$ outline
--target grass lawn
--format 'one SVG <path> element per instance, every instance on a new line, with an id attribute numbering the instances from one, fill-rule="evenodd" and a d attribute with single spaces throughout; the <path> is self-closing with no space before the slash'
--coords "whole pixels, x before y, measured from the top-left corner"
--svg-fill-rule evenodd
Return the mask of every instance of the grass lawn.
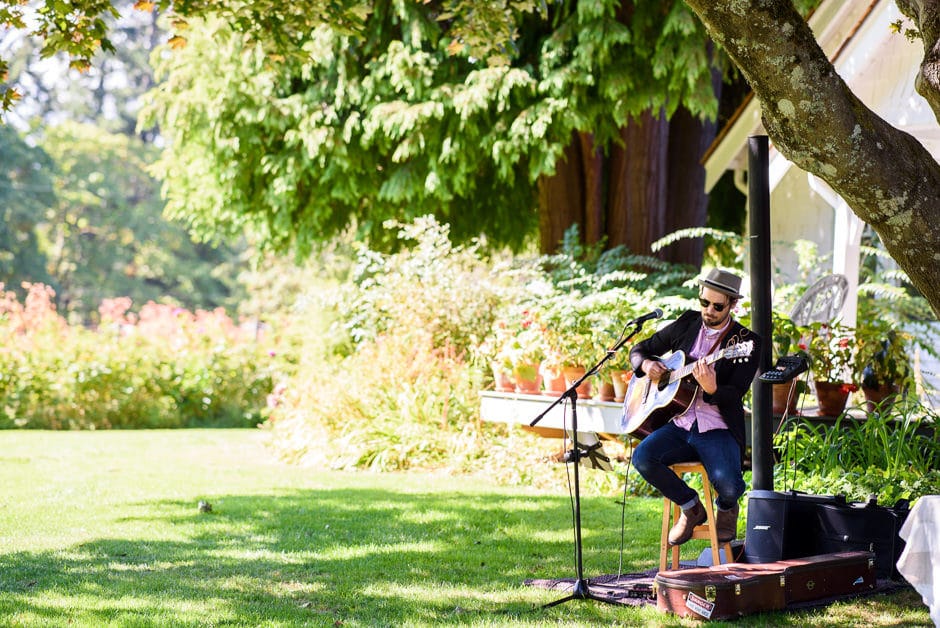
<path id="1" fill-rule="evenodd" d="M 272 459 L 264 445 L 266 434 L 255 429 L 79 432 L 3 431 L 0 439 L 0 626 L 415 626 L 456 624 L 473 626 L 698 625 L 656 611 L 579 599 L 547 609 L 538 608 L 564 594 L 522 585 L 525 579 L 574 576 L 571 504 L 567 495 L 495 486 L 476 479 L 422 474 L 352 474 L 289 466 Z M 927 610 L 916 593 L 907 588 L 808 611 L 747 616 L 734 624 L 748 626 L 931 626 Z M 585 495 L 582 500 L 584 576 L 618 572 L 622 506 L 609 496 Z M 651 569 L 658 560 L 660 500 L 636 498 L 626 502 L 623 573 Z M 565 465 L 556 465 L 545 472 L 565 474 Z M 211 503 L 211 512 L 200 512 L 199 501 Z"/>

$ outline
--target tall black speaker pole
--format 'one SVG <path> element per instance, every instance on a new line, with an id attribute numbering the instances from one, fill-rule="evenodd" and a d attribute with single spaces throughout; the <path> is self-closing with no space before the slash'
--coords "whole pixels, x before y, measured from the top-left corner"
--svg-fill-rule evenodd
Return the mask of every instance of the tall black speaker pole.
<path id="1" fill-rule="evenodd" d="M 772 325 L 770 204 L 768 136 L 749 136 L 748 141 L 748 196 L 750 244 L 749 248 L 752 307 L 752 329 L 762 340 L 763 349 L 760 354 L 758 372 L 763 373 L 771 368 Z M 752 385 L 752 454 L 753 488 L 759 490 L 773 490 L 773 459 L 772 440 L 773 426 L 771 385 L 755 379 Z"/>

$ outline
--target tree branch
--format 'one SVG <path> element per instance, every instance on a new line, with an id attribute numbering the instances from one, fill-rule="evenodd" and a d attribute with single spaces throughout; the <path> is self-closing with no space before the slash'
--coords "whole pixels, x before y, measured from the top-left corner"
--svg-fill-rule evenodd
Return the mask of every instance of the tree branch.
<path id="1" fill-rule="evenodd" d="M 801 168 L 822 178 L 880 235 L 888 251 L 925 296 L 936 314 L 940 314 L 940 165 L 914 137 L 889 125 L 860 101 L 848 88 L 816 41 L 806 21 L 798 14 L 790 0 L 686 0 L 687 5 L 699 16 L 712 38 L 721 45 L 739 68 L 761 103 L 763 124 L 778 150 Z"/>
<path id="2" fill-rule="evenodd" d="M 927 101 L 933 110 L 936 117 L 940 122 L 940 2 L 936 0 L 895 0 L 900 11 L 918 25 L 920 34 L 924 47 L 924 56 L 916 82 L 916 89 Z"/>

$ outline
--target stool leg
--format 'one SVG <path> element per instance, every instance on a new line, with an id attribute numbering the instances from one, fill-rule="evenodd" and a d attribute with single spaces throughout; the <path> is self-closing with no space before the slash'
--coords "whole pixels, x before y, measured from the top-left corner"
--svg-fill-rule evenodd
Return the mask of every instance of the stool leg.
<path id="1" fill-rule="evenodd" d="M 708 477 L 703 474 L 702 483 L 705 500 L 705 514 L 708 525 L 708 540 L 712 549 L 712 565 L 721 565 L 721 554 L 719 554 L 718 535 L 718 530 L 715 529 L 715 503 L 712 497 L 712 490 L 709 484 Z M 725 549 L 725 555 L 729 564 L 731 561 L 731 552 Z"/>
<path id="2" fill-rule="evenodd" d="M 719 542 L 720 548 L 723 548 L 725 552 L 726 562 L 728 563 L 735 562 L 732 550 L 731 542 Z"/>
<path id="3" fill-rule="evenodd" d="M 676 545 L 672 547 L 672 569 L 678 569 L 680 565 L 680 546 Z M 673 523 L 678 522 L 679 518 L 681 515 L 681 507 L 676 503 L 673 508 Z"/>
<path id="4" fill-rule="evenodd" d="M 672 503 L 669 500 L 664 498 L 663 503 L 662 532 L 661 530 L 660 559 L 659 571 L 666 571 L 668 547 L 668 534 L 670 527 L 670 516 Z"/>
<path id="5" fill-rule="evenodd" d="M 681 514 L 681 508 L 669 500 L 664 498 L 660 551 L 660 571 L 665 571 L 670 562 L 671 562 L 671 569 L 678 569 L 680 562 L 680 546 L 670 546 L 668 542 L 668 534 L 673 524 L 678 521 Z M 668 560 L 671 552 L 671 561 Z"/>

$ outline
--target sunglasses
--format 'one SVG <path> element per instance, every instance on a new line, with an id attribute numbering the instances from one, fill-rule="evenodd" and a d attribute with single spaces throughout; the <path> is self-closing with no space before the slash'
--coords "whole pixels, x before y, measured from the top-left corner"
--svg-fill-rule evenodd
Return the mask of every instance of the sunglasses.
<path id="1" fill-rule="evenodd" d="M 706 299 L 700 297 L 699 300 L 700 304 L 703 309 L 707 309 L 710 305 L 717 312 L 722 312 L 730 303 L 717 303 L 711 302 Z"/>

